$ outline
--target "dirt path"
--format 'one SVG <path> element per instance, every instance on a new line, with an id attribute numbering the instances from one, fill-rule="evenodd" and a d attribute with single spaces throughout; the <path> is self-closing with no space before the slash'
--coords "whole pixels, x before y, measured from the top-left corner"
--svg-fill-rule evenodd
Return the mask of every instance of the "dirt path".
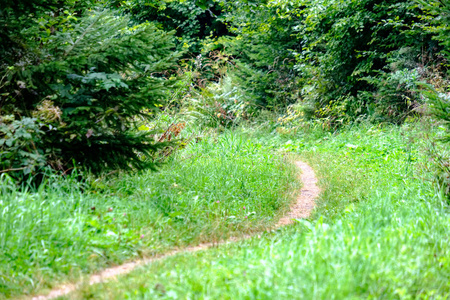
<path id="1" fill-rule="evenodd" d="M 303 186 L 296 201 L 291 207 L 289 212 L 283 217 L 279 221 L 275 226 L 275 228 L 288 225 L 293 223 L 295 219 L 304 218 L 309 217 L 314 206 L 314 199 L 318 196 L 320 191 L 317 185 L 317 179 L 312 168 L 304 162 L 296 161 L 295 164 L 302 171 L 301 178 Z M 249 235 L 239 238 L 234 238 L 218 243 L 204 243 L 197 246 L 188 247 L 183 249 L 173 251 L 157 256 L 150 258 L 133 261 L 122 265 L 106 269 L 99 273 L 89 277 L 89 284 L 94 284 L 103 282 L 114 277 L 129 273 L 137 267 L 141 266 L 172 256 L 183 253 L 200 251 L 211 247 L 239 241 L 245 239 L 250 238 L 255 235 Z M 70 284 L 60 286 L 52 290 L 46 295 L 35 296 L 31 300 L 46 300 L 55 298 L 66 295 L 74 291 L 85 282 Z"/>

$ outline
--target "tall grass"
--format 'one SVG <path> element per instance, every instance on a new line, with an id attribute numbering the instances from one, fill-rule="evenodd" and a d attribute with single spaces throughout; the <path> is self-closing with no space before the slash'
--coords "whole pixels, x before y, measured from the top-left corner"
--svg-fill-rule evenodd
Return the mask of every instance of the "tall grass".
<path id="1" fill-rule="evenodd" d="M 292 198 L 292 192 L 297 187 L 295 169 L 280 156 L 276 155 L 266 147 L 235 132 L 227 132 L 220 136 L 207 136 L 197 143 L 193 142 L 175 156 L 158 172 L 145 172 L 137 174 L 123 175 L 113 179 L 96 180 L 91 184 L 81 183 L 72 178 L 51 178 L 37 189 L 16 189 L 5 174 L 0 179 L 0 297 L 31 293 L 49 287 L 62 281 L 75 279 L 82 275 L 134 257 L 154 255 L 175 247 L 179 247 L 204 241 L 211 241 L 263 229 L 275 222 L 280 210 L 285 210 Z"/>
<path id="2" fill-rule="evenodd" d="M 76 296 L 82 298 L 86 296 L 102 299 L 328 299 L 448 299 L 450 295 L 450 210 L 432 185 L 432 174 L 424 174 L 419 165 L 427 158 L 421 150 L 421 140 L 415 139 L 417 132 L 415 125 L 406 125 L 401 128 L 391 127 L 385 128 L 363 126 L 310 140 L 300 138 L 292 144 L 307 145 L 301 153 L 315 168 L 320 177 L 323 191 L 314 219 L 299 221 L 297 226 L 234 245 L 229 245 L 198 253 L 179 255 L 137 270 L 117 282 L 87 287 L 78 292 Z"/>

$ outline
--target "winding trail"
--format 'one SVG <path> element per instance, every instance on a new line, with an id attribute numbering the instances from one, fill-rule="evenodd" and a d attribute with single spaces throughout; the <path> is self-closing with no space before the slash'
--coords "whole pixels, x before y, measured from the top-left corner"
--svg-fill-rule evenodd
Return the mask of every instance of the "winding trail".
<path id="1" fill-rule="evenodd" d="M 290 207 L 290 211 L 280 219 L 273 229 L 288 225 L 294 223 L 295 219 L 305 218 L 309 217 L 314 207 L 314 200 L 319 195 L 320 190 L 317 185 L 317 179 L 313 170 L 309 165 L 301 161 L 296 161 L 295 164 L 301 171 L 301 179 L 303 186 L 295 203 Z M 175 250 L 149 258 L 137 260 L 114 267 L 106 269 L 97 274 L 90 276 L 88 280 L 89 284 L 91 285 L 103 282 L 115 277 L 129 273 L 137 267 L 141 266 L 179 254 L 191 252 L 195 252 L 224 244 L 231 243 L 250 238 L 257 234 L 243 236 L 239 238 L 232 238 L 216 243 L 203 243 L 198 245 Z M 46 295 L 35 296 L 31 300 L 47 300 L 66 295 L 74 291 L 87 281 L 82 281 L 77 283 L 63 285 L 59 286 L 52 290 Z"/>

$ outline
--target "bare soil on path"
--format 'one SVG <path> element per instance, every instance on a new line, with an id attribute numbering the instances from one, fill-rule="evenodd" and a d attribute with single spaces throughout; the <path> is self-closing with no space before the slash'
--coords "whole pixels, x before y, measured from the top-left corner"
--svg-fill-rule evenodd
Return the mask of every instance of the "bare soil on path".
<path id="1" fill-rule="evenodd" d="M 231 238 L 218 243 L 203 243 L 198 245 L 175 250 L 149 258 L 137 260 L 114 267 L 106 269 L 97 274 L 90 276 L 88 280 L 77 283 L 63 285 L 59 286 L 52 290 L 46 295 L 35 296 L 31 300 L 47 300 L 66 295 L 74 291 L 79 287 L 87 282 L 91 285 L 107 281 L 121 275 L 129 273 L 137 267 L 141 266 L 179 254 L 200 251 L 216 246 L 231 243 L 250 238 L 256 235 L 256 234 L 235 238 Z M 317 185 L 317 179 L 313 170 L 309 165 L 301 161 L 296 161 L 295 164 L 301 171 L 301 179 L 303 186 L 295 203 L 292 204 L 288 213 L 280 219 L 273 229 L 288 225 L 294 223 L 296 219 L 305 218 L 309 217 L 314 207 L 314 201 L 321 192 Z"/>

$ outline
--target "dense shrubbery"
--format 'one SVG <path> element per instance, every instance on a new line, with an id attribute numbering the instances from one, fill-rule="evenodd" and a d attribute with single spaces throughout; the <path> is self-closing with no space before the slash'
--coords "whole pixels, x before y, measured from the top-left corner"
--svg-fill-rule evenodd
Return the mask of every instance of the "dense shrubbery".
<path id="1" fill-rule="evenodd" d="M 392 91 L 382 90 L 383 86 L 390 85 L 401 92 L 406 91 L 407 87 L 396 87 L 395 81 L 404 81 L 398 71 L 409 72 L 407 68 L 389 70 L 390 59 L 400 50 L 409 47 L 413 53 L 413 58 L 423 50 L 427 51 L 431 50 L 427 43 L 432 39 L 418 30 L 414 30 L 414 25 L 418 18 L 420 12 L 411 1 L 344 1 L 326 0 L 316 2 L 304 11 L 306 21 L 298 26 L 300 36 L 304 42 L 305 46 L 302 52 L 298 57 L 298 69 L 307 81 L 306 85 L 312 92 L 304 94 L 305 100 L 313 102 L 316 107 L 321 107 L 329 102 L 343 96 L 354 98 L 346 107 L 347 113 L 353 116 L 364 113 L 369 114 L 370 106 L 375 105 L 383 115 L 388 117 L 404 113 L 410 108 L 405 101 L 390 97 Z M 361 97 L 361 92 L 373 92 L 373 99 Z M 391 70 L 398 75 L 377 75 Z M 357 105 L 352 107 L 356 100 Z"/>
<path id="2" fill-rule="evenodd" d="M 433 33 L 423 30 L 424 22 L 421 17 L 424 12 L 412 1 L 385 1 L 363 0 L 345 1 L 331 0 L 309 1 L 299 0 L 287 2 L 249 2 L 245 4 L 234 2 L 228 5 L 228 18 L 237 37 L 232 40 L 230 50 L 238 59 L 237 73 L 241 80 L 243 88 L 249 93 L 256 103 L 269 107 L 284 105 L 298 101 L 302 102 L 308 115 L 327 119 L 329 123 L 337 125 L 353 120 L 362 115 L 382 121 L 400 122 L 414 109 L 419 105 L 420 98 L 414 92 L 414 81 L 420 78 L 413 75 L 422 62 L 422 53 L 432 58 L 439 49 L 438 44 L 432 39 Z"/>
<path id="3" fill-rule="evenodd" d="M 264 1 L 187 0 L 131 1 L 86 0 L 40 1 L 3 2 L 0 18 L 1 31 L 1 137 L 0 146 L 4 153 L 2 170 L 21 169 L 29 172 L 46 165 L 63 170 L 70 168 L 74 161 L 96 172 L 112 169 L 145 168 L 153 165 L 148 159 L 158 146 L 152 142 L 152 132 L 138 130 L 138 120 L 149 121 L 155 108 L 176 113 L 185 112 L 211 126 L 229 126 L 252 116 L 262 109 L 278 110 L 295 107 L 296 121 L 320 120 L 325 128 L 334 128 L 363 119 L 379 122 L 399 123 L 426 110 L 427 95 L 421 93 L 420 80 L 432 85 L 442 94 L 448 93 L 445 53 L 449 52 L 448 5 L 439 1 L 314 0 Z M 167 87 L 176 74 L 182 77 L 169 94 Z M 182 59 L 176 53 L 175 48 L 183 49 Z M 441 113 L 435 109 L 438 116 L 446 118 L 448 111 Z M 178 58 L 180 69 L 174 70 Z M 99 161 L 97 153 L 105 153 Z"/>
<path id="4" fill-rule="evenodd" d="M 2 27 L 7 29 L 2 39 L 12 42 L 12 48 L 2 49 L 1 98 L 1 130 L 2 169 L 13 169 L 24 168 L 26 174 L 34 161 L 42 165 L 43 156 L 54 169 L 66 170 L 76 163 L 96 173 L 113 169 L 145 168 L 153 166 L 152 160 L 142 160 L 143 155 L 148 158 L 161 146 L 152 142 L 150 131 L 139 132 L 135 117 L 151 118 L 153 113 L 167 96 L 167 82 L 164 73 L 173 68 L 177 57 L 175 52 L 172 34 L 158 29 L 153 24 L 147 23 L 129 27 L 130 20 L 102 7 L 77 7 L 78 1 L 54 7 L 33 4 L 20 14 L 11 6 L 2 11 Z M 24 139 L 35 143 L 21 146 Z"/>
<path id="5" fill-rule="evenodd" d="M 300 51 L 302 46 L 294 36 L 294 28 L 299 20 L 296 11 L 296 5 L 274 2 L 266 3 L 266 1 L 223 1 L 222 4 L 227 13 L 226 18 L 230 25 L 230 30 L 236 37 L 218 39 L 218 43 L 223 45 L 227 51 L 236 57 L 237 66 L 233 71 L 234 76 L 240 84 L 241 88 L 250 102 L 257 106 L 270 109 L 284 107 L 299 100 L 298 95 L 299 89 L 297 72 L 294 68 L 295 60 L 294 51 Z"/>
<path id="6" fill-rule="evenodd" d="M 198 55 L 201 51 L 202 41 L 207 38 L 213 38 L 219 35 L 223 35 L 227 33 L 227 27 L 222 23 L 221 12 L 221 7 L 215 2 L 211 1 L 187 0 L 183 1 L 165 0 L 151 1 L 139 0 L 137 1 L 126 1 L 120 2 L 121 9 L 132 16 L 133 23 L 141 23 L 147 21 L 154 22 L 158 27 L 167 31 L 176 30 L 176 34 L 178 42 L 179 48 L 187 50 L 192 54 Z"/>

